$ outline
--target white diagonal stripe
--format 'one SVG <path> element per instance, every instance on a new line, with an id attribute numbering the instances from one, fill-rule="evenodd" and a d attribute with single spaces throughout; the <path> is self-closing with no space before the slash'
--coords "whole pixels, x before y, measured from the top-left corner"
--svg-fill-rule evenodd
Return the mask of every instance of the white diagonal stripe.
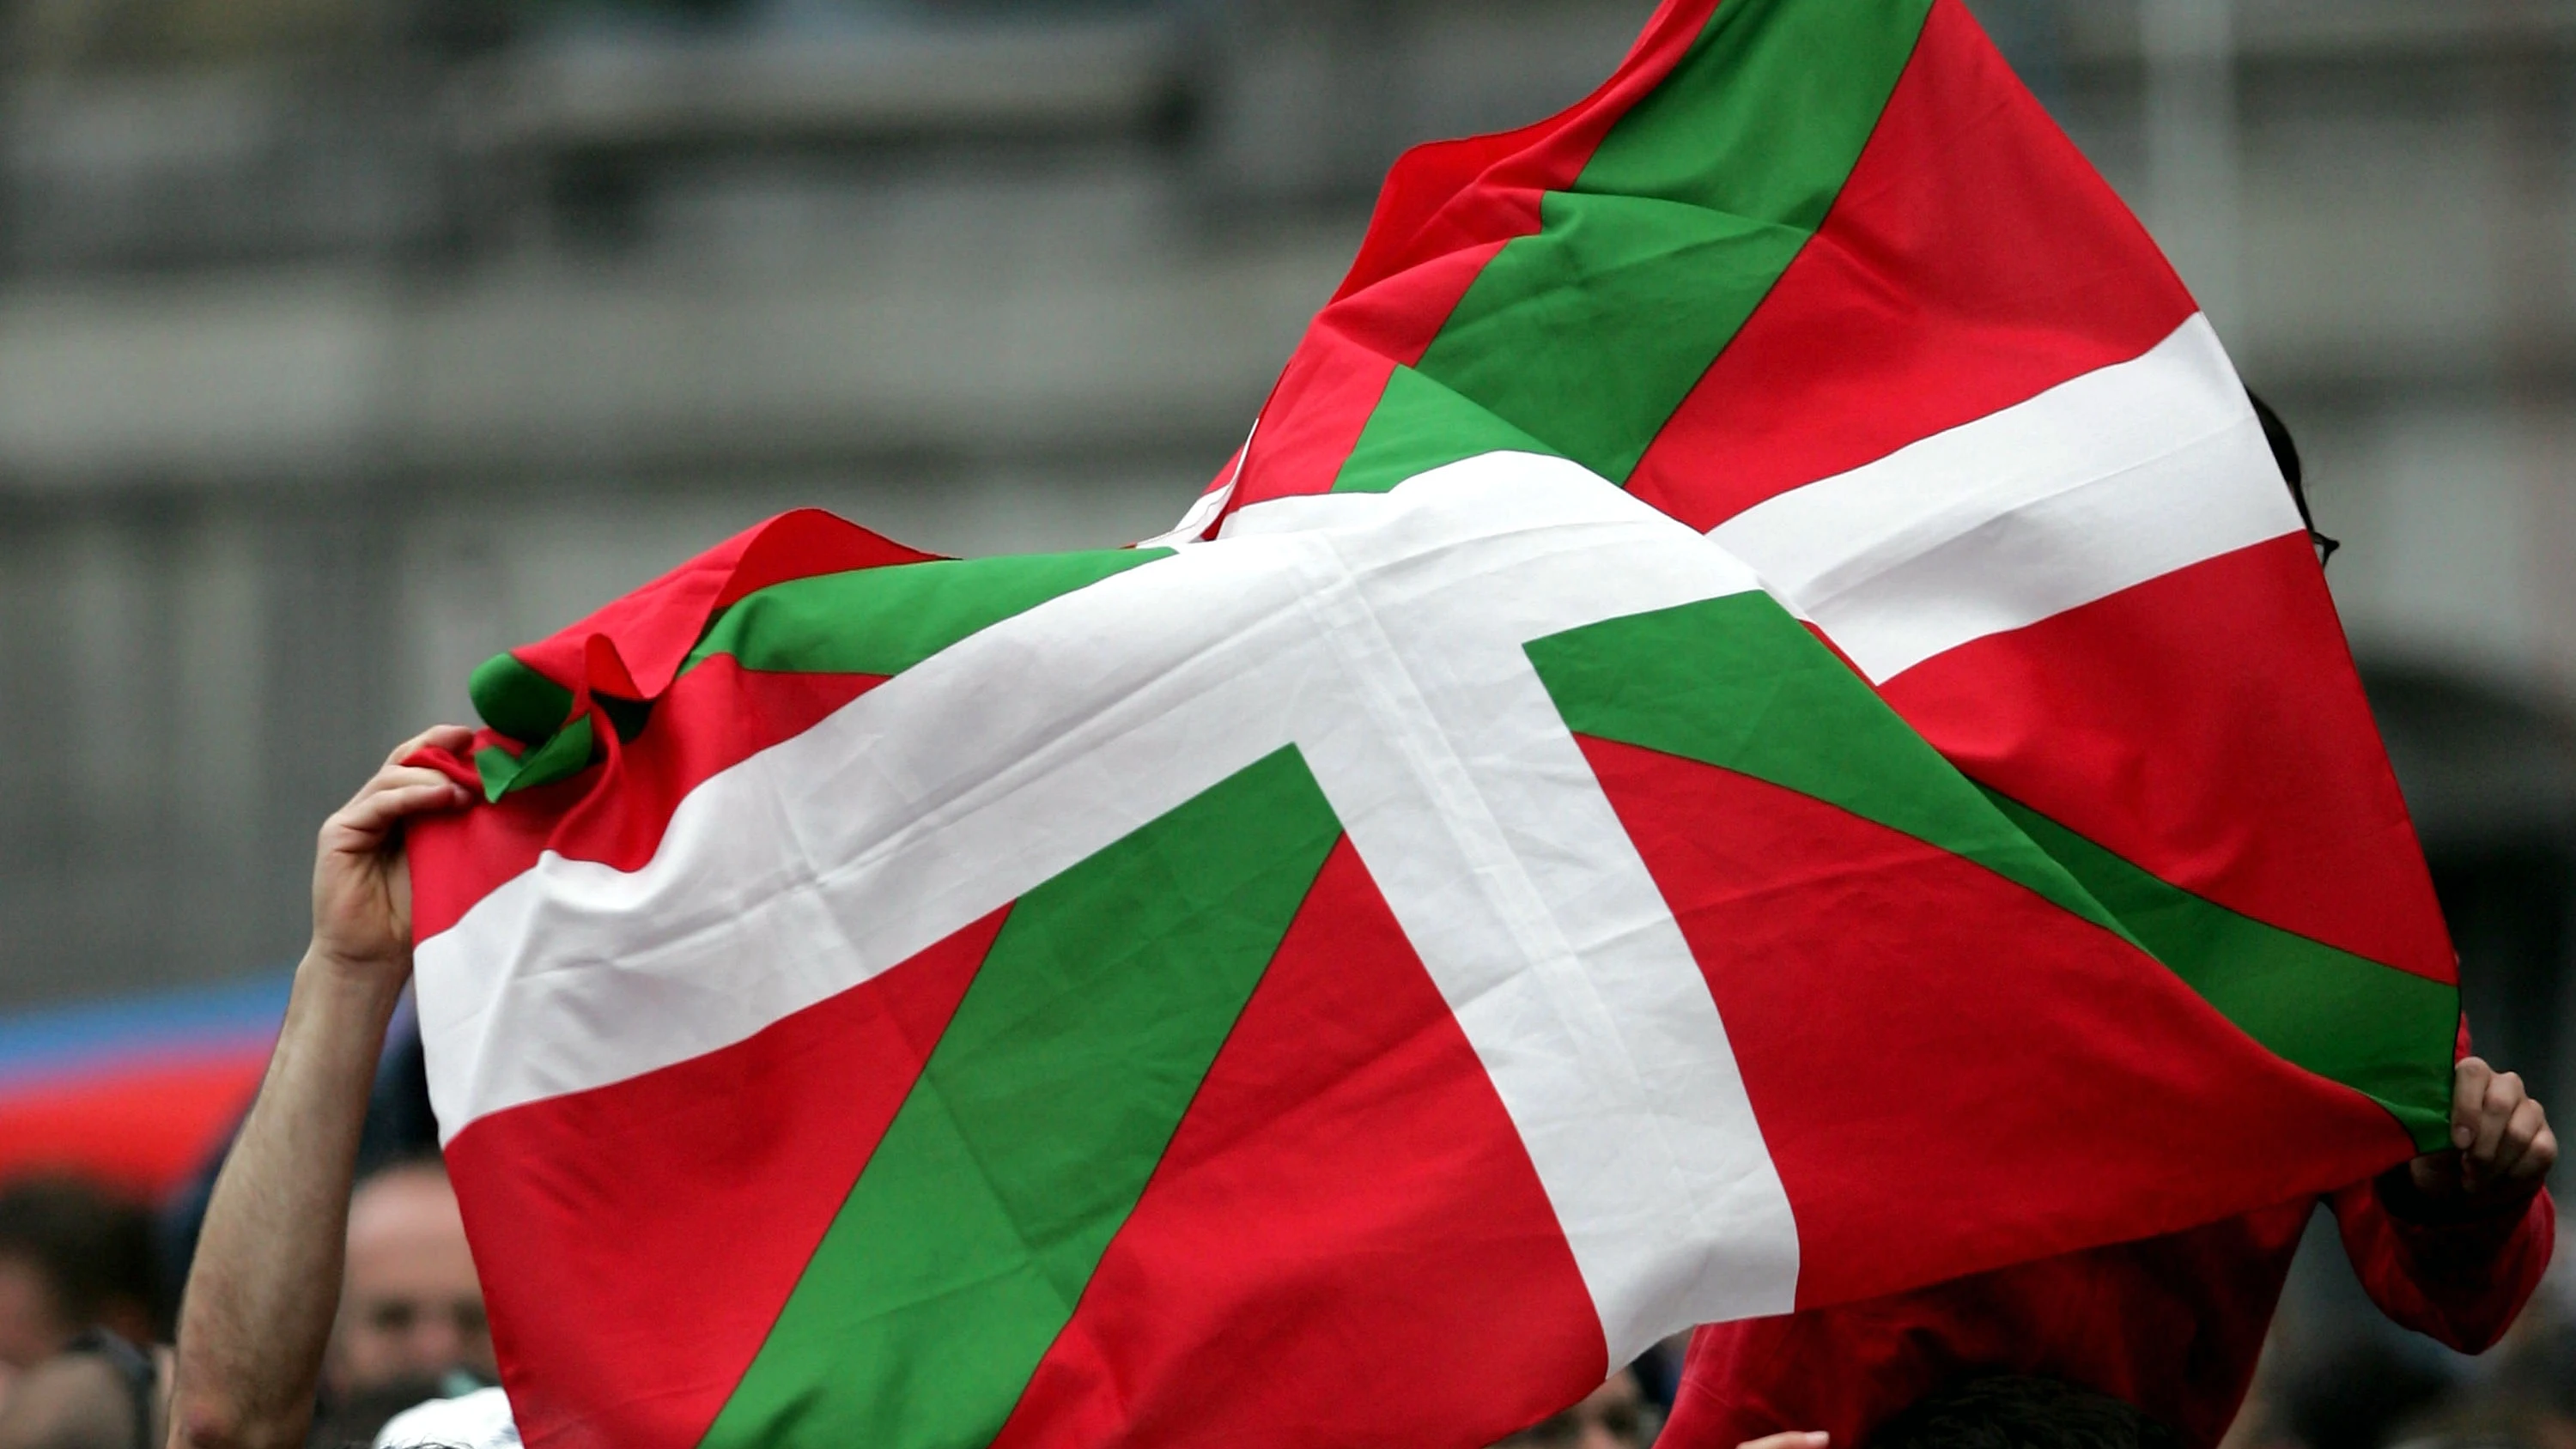
<path id="1" fill-rule="evenodd" d="M 2196 315 L 2146 355 L 2072 380 L 2023 403 L 1915 443 L 1877 462 L 1782 494 L 1720 525 L 1710 536 L 1756 571 L 1774 595 L 1817 625 L 1876 683 L 1974 639 L 2026 626 L 2184 567 L 2300 529 L 2300 521 L 2239 381 L 2207 320 Z"/>
<path id="2" fill-rule="evenodd" d="M 1613 1363 L 1686 1324 L 1794 1306 L 1796 1231 L 1707 987 L 1669 911 L 1526 657 L 1525 642 L 1593 622 L 1751 589 L 1751 574 L 1692 532 L 1565 461 L 1495 453 L 1415 478 L 1391 494 L 1282 499 L 1236 513 L 1218 540 L 1123 573 L 974 635 L 864 696 L 813 729 L 709 780 L 680 803 L 656 858 L 636 873 L 548 856 L 420 948 L 421 1009 L 440 1121 L 451 1133 L 487 1113 L 626 1078 L 726 1046 L 899 963 L 1286 744 L 1297 745 L 1510 1110 L 1599 1310 Z"/>

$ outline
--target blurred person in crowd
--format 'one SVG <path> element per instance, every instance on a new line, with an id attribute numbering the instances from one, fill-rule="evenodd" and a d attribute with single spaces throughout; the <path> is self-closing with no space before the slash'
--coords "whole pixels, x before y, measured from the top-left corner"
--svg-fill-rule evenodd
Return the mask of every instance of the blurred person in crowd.
<path id="1" fill-rule="evenodd" d="M 2117 1398 L 2044 1376 L 1988 1373 L 1957 1377 L 1899 1411 L 1877 1427 L 1862 1449 L 2179 1449 L 2182 1436 Z M 1738 1449 L 1833 1449 L 1831 1435 L 1821 1431 L 1787 1431 L 1744 1442 Z"/>
<path id="2" fill-rule="evenodd" d="M 401 747 L 319 833 L 313 890 L 314 930 L 266 1078 L 214 1188 L 182 1302 L 171 1418 L 176 1449 L 291 1449 L 305 1442 L 329 1357 L 336 1378 L 355 1394 L 363 1365 L 386 1364 L 392 1374 L 463 1345 L 488 1365 L 490 1349 L 476 1312 L 464 1308 L 471 1267 L 445 1258 L 443 1271 L 376 1281 L 389 1290 L 378 1302 L 408 1304 L 379 1324 L 367 1324 L 357 1239 L 382 1227 L 390 1240 L 451 1242 L 453 1197 L 442 1176 L 407 1166 L 371 1178 L 366 1202 L 351 1204 L 357 1154 L 386 1032 L 411 971 L 410 880 L 400 844 L 406 819 L 468 804 L 468 791 L 436 771 L 400 763 L 423 748 L 463 749 L 472 732 L 444 726 Z M 516 1444 L 505 1403 L 495 1388 L 399 1418 L 381 1443 L 450 1443 L 470 1449 Z M 352 1313 L 335 1334 L 343 1276 L 349 1282 Z"/>
<path id="3" fill-rule="evenodd" d="M 2491 1411 L 2515 1405 L 2544 1406 L 2553 1414 L 2576 1421 L 2576 1334 L 2570 1331 L 2571 1290 L 2576 1290 L 2576 1258 L 2558 1256 L 2506 1336 L 2479 1361 L 2465 1361 L 2383 1324 L 2350 1320 L 2346 1303 L 2309 1303 L 2290 1327 L 2294 1350 L 2278 1359 L 2269 1349 L 2244 1408 L 2221 1449 L 2385 1449 L 2403 1437 L 2430 1438 L 2492 1417 Z"/>
<path id="4" fill-rule="evenodd" d="M 489 1445 L 494 1441 L 469 1429 L 453 1430 L 434 1423 L 417 1432 L 417 1411 L 427 1409 L 444 1415 L 477 1403 L 475 1397 L 451 1398 L 458 1390 L 451 1377 L 440 1376 L 388 1380 L 370 1390 L 329 1401 L 318 1414 L 307 1440 L 308 1449 L 370 1449 L 381 1440 L 402 1445 L 431 1444 Z M 507 1415 L 505 1400 L 499 1406 L 506 1427 Z"/>
<path id="5" fill-rule="evenodd" d="M 81 1342 L 19 1376 L 0 1412 L 0 1449 L 156 1449 L 165 1435 L 166 1401 L 160 1387 L 167 1382 L 166 1350 L 143 1351 L 100 1333 L 94 1342 Z"/>
<path id="6" fill-rule="evenodd" d="M 0 1366 L 21 1371 L 55 1355 L 85 1330 L 103 1326 L 131 1343 L 148 1345 L 157 1338 L 156 1279 L 151 1217 L 146 1209 L 74 1177 L 24 1178 L 0 1190 Z"/>
<path id="7" fill-rule="evenodd" d="M 2483 1371 L 2467 1377 L 2435 1375 L 2425 1363 L 2407 1364 L 2393 1374 L 2386 1352 L 2346 1352 L 2320 1364 L 2309 1385 L 2311 1419 L 2295 1442 L 2299 1449 L 2331 1449 L 2332 1444 L 2387 1445 L 2392 1449 L 2576 1449 L 2576 1321 L 2571 1321 L 2565 1295 L 2576 1279 L 2563 1262 L 2553 1267 L 2549 1279 Z M 2391 1377 L 2414 1388 L 2411 1402 L 2389 1392 L 2381 1380 Z M 2380 1407 L 2373 1420 L 2352 1405 Z"/>
<path id="8" fill-rule="evenodd" d="M 1622 1368 L 1582 1401 L 1501 1442 L 1495 1449 L 1641 1449 L 1653 1441 L 1657 1427 L 1652 1407 L 1633 1368 Z"/>
<path id="9" fill-rule="evenodd" d="M 2519 1079 L 2470 1054 L 2466 1023 L 2460 1025 L 2448 1147 L 2322 1198 L 2304 1197 L 2183 1233 L 2026 1263 L 1870 1302 L 1705 1327 L 1695 1335 L 1664 1442 L 1671 1449 L 1727 1449 L 1777 1431 L 1823 1429 L 1843 1444 L 1861 1444 L 1899 1408 L 1962 1378 L 1989 1373 L 2045 1375 L 2120 1399 L 2178 1432 L 2182 1449 L 2209 1449 L 2224 1436 L 2245 1397 L 2297 1246 L 2320 1200 L 2335 1211 L 2347 1255 L 2373 1300 L 2395 1321 L 2463 1352 L 2480 1352 L 2501 1338 L 2539 1282 L 2550 1259 L 2557 1219 L 2543 1182 L 2558 1152 L 2545 1112 Z M 2313 527 L 2296 448 L 2276 414 L 2257 399 L 2252 403 L 2322 562 L 2333 544 Z"/>
<path id="10" fill-rule="evenodd" d="M 388 1422 L 367 1449 L 519 1449 L 521 1441 L 505 1397 L 497 1387 L 453 1398 L 433 1399 L 402 1412 Z M 317 1449 L 338 1449 L 325 1444 Z"/>
<path id="11" fill-rule="evenodd" d="M 2402 1422 L 2390 1436 L 2391 1449 L 2576 1449 L 2576 1421 L 2535 1395 L 2480 1392 L 2464 1395 L 2458 1404 Z"/>
<path id="12" fill-rule="evenodd" d="M 2310 1351 L 2295 1370 L 2284 1375 L 2280 1397 L 2282 1437 L 2304 1449 L 2381 1449 L 2397 1424 L 2421 1416 L 2443 1404 L 2455 1387 L 2455 1373 L 2437 1356 L 2390 1336 L 2364 1332 L 2343 1335 Z"/>
<path id="13" fill-rule="evenodd" d="M 417 1159 L 383 1168 L 359 1183 L 349 1202 L 342 1297 L 325 1358 L 324 1388 L 336 1399 L 365 1394 L 397 1381 L 441 1378 L 461 1369 L 483 1384 L 497 1376 L 481 1290 L 455 1195 L 442 1165 L 436 1159 Z"/>
<path id="14" fill-rule="evenodd" d="M 2462 1449 L 2471 1444 L 2523 1445 L 2530 1449 L 2576 1449 L 2576 1263 L 2557 1264 L 2542 1292 L 2502 1349 L 2504 1357 L 2494 1373 L 2471 1385 L 2445 1408 L 2401 1427 L 2391 1443 L 2434 1449 Z"/>
<path id="15" fill-rule="evenodd" d="M 159 1442 L 168 1351 L 155 1346 L 161 1319 L 152 1218 L 144 1206 L 71 1176 L 24 1179 L 0 1191 L 0 1358 L 13 1376 L 0 1403 L 0 1449 L 148 1449 Z"/>
<path id="16" fill-rule="evenodd" d="M 2179 1449 L 2181 1438 L 2173 1429 L 2151 1419 L 2120 1399 L 2043 1376 L 1992 1374 L 1957 1379 L 1907 1407 L 1876 1430 L 1866 1449 Z"/>

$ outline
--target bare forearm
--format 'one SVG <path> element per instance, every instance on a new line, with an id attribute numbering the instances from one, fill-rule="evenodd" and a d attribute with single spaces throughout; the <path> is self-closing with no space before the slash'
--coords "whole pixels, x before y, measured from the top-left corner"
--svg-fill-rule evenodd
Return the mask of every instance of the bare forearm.
<path id="1" fill-rule="evenodd" d="M 171 1422 L 175 1449 L 255 1449 L 302 1444 L 340 1289 L 348 1195 L 368 1092 L 400 982 L 388 973 L 349 970 L 310 954 L 299 967 L 286 1021 L 259 1095 L 215 1187 L 183 1301 Z"/>

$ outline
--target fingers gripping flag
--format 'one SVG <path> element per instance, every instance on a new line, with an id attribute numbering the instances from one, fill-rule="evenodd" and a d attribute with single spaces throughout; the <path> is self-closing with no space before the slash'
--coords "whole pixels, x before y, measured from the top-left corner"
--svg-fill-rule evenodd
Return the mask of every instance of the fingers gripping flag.
<path id="1" fill-rule="evenodd" d="M 1650 1341 L 1696 1322 L 1847 1300 L 2075 1247 L 2163 1232 L 2369 1175 L 2439 1131 L 2457 1006 L 2422 870 L 2297 524 L 2223 356 L 2160 260 L 1949 3 L 1671 3 L 1602 93 L 1539 128 L 1420 152 L 1398 167 L 1351 281 L 1319 319 L 1220 487 L 1159 547 L 974 561 L 934 560 L 815 513 L 780 518 L 475 678 L 489 730 L 467 772 L 492 803 L 415 836 L 420 1003 L 435 1096 L 522 1429 L 534 1446 L 1482 1445 L 1571 1401 Z"/>

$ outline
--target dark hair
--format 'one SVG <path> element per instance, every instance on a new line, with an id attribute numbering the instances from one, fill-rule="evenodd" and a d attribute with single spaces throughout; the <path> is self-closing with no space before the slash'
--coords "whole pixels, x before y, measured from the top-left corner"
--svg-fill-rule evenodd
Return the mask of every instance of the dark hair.
<path id="1" fill-rule="evenodd" d="M 1919 1400 L 1882 1426 L 1868 1439 L 1869 1449 L 2181 1449 L 2181 1435 L 2118 1399 L 2048 1378 L 2024 1375 L 1990 1374 L 1956 1381 Z"/>
<path id="2" fill-rule="evenodd" d="M 2259 421 L 2268 446 L 2284 478 L 2311 542 L 2318 554 L 2321 567 L 2341 546 L 2340 541 L 2324 534 L 2317 528 L 2312 511 L 2304 493 L 2303 465 L 2294 440 L 2283 420 L 2262 398 L 2248 389 L 2246 395 Z"/>
<path id="3" fill-rule="evenodd" d="M 95 1325 L 105 1311 L 121 1301 L 145 1313 L 157 1327 L 165 1321 L 159 1301 L 151 1215 L 142 1205 L 113 1195 L 85 1180 L 69 1177 L 25 1178 L 0 1188 L 0 1257 L 14 1257 L 30 1265 L 43 1281 L 68 1332 Z"/>

